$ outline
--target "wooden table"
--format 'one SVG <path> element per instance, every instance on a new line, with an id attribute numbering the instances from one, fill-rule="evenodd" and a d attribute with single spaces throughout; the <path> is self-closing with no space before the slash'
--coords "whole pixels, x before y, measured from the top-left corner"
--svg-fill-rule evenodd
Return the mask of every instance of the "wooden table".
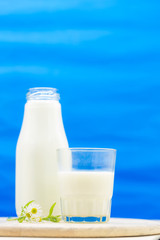
<path id="1" fill-rule="evenodd" d="M 66 223 L 60 222 L 62 223 L 53 223 L 49 222 L 41 223 L 20 223 L 16 221 L 8 221 L 4 218 L 0 218 L 0 237 L 40 237 L 49 238 L 47 237 L 58 238 L 75 238 L 79 237 L 84 238 L 95 238 L 122 237 L 149 236 L 154 235 L 160 235 L 160 221 L 143 220 L 131 219 L 124 219 L 112 218 L 109 223 L 88 224 Z M 159 239 L 159 236 L 155 239 Z"/>

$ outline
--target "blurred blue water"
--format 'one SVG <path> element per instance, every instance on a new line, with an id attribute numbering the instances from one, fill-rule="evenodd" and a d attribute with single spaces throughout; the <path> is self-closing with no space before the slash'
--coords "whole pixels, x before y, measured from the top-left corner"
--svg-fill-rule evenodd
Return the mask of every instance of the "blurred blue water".
<path id="1" fill-rule="evenodd" d="M 128 217 L 158 219 L 160 215 L 160 150 L 160 61 L 160 20 L 159 16 L 160 6 L 160 1 L 139 0 L 129 1 L 103 0 L 99 1 L 91 0 L 60 1 L 44 0 L 14 0 L 0 1 L 0 155 L 1 159 L 0 178 L 0 216 L 15 216 L 14 202 L 15 194 L 15 148 L 23 117 L 23 109 L 25 102 L 25 95 L 28 88 L 40 86 L 49 86 L 58 88 L 61 95 L 61 100 L 64 124 L 70 147 L 112 147 L 118 150 L 117 155 L 115 184 L 112 211 L 112 217 Z"/>

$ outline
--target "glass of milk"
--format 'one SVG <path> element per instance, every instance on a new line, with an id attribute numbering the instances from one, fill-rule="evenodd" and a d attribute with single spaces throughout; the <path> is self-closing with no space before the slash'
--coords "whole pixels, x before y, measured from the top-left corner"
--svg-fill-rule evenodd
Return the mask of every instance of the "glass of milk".
<path id="1" fill-rule="evenodd" d="M 58 162 L 58 175 L 60 190 L 60 196 L 62 217 L 65 222 L 105 222 L 109 221 L 110 217 L 111 207 L 111 201 L 113 193 L 114 173 L 115 167 L 116 151 L 115 149 L 99 148 L 62 148 L 57 150 Z M 66 161 L 68 164 L 64 164 Z"/>

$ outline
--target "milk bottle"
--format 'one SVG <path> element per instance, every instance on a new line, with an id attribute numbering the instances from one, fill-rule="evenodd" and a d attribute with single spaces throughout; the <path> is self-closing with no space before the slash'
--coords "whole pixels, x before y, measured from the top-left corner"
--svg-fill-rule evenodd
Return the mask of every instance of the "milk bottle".
<path id="1" fill-rule="evenodd" d="M 53 214 L 60 214 L 59 188 L 57 178 L 57 166 L 56 149 L 59 148 L 68 147 L 68 144 L 63 125 L 61 111 L 61 106 L 59 102 L 59 95 L 54 88 L 31 88 L 27 95 L 27 102 L 25 105 L 24 116 L 22 126 L 17 144 L 16 153 L 16 211 L 18 216 L 21 211 L 21 207 L 25 205 L 28 201 L 34 200 L 42 206 L 43 211 L 43 215 L 47 216 L 50 208 L 53 203 L 56 202 L 56 206 Z"/>

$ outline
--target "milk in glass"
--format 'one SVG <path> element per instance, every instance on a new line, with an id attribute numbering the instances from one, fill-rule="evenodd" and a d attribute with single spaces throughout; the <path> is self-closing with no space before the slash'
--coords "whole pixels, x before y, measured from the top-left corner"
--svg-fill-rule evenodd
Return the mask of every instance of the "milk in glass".
<path id="1" fill-rule="evenodd" d="M 102 218 L 106 216 L 108 221 L 110 217 L 111 200 L 113 193 L 114 172 L 110 171 L 61 171 L 58 173 L 60 185 L 60 192 L 62 204 L 62 210 L 64 219 L 67 217 L 87 217 L 92 216 Z"/>

